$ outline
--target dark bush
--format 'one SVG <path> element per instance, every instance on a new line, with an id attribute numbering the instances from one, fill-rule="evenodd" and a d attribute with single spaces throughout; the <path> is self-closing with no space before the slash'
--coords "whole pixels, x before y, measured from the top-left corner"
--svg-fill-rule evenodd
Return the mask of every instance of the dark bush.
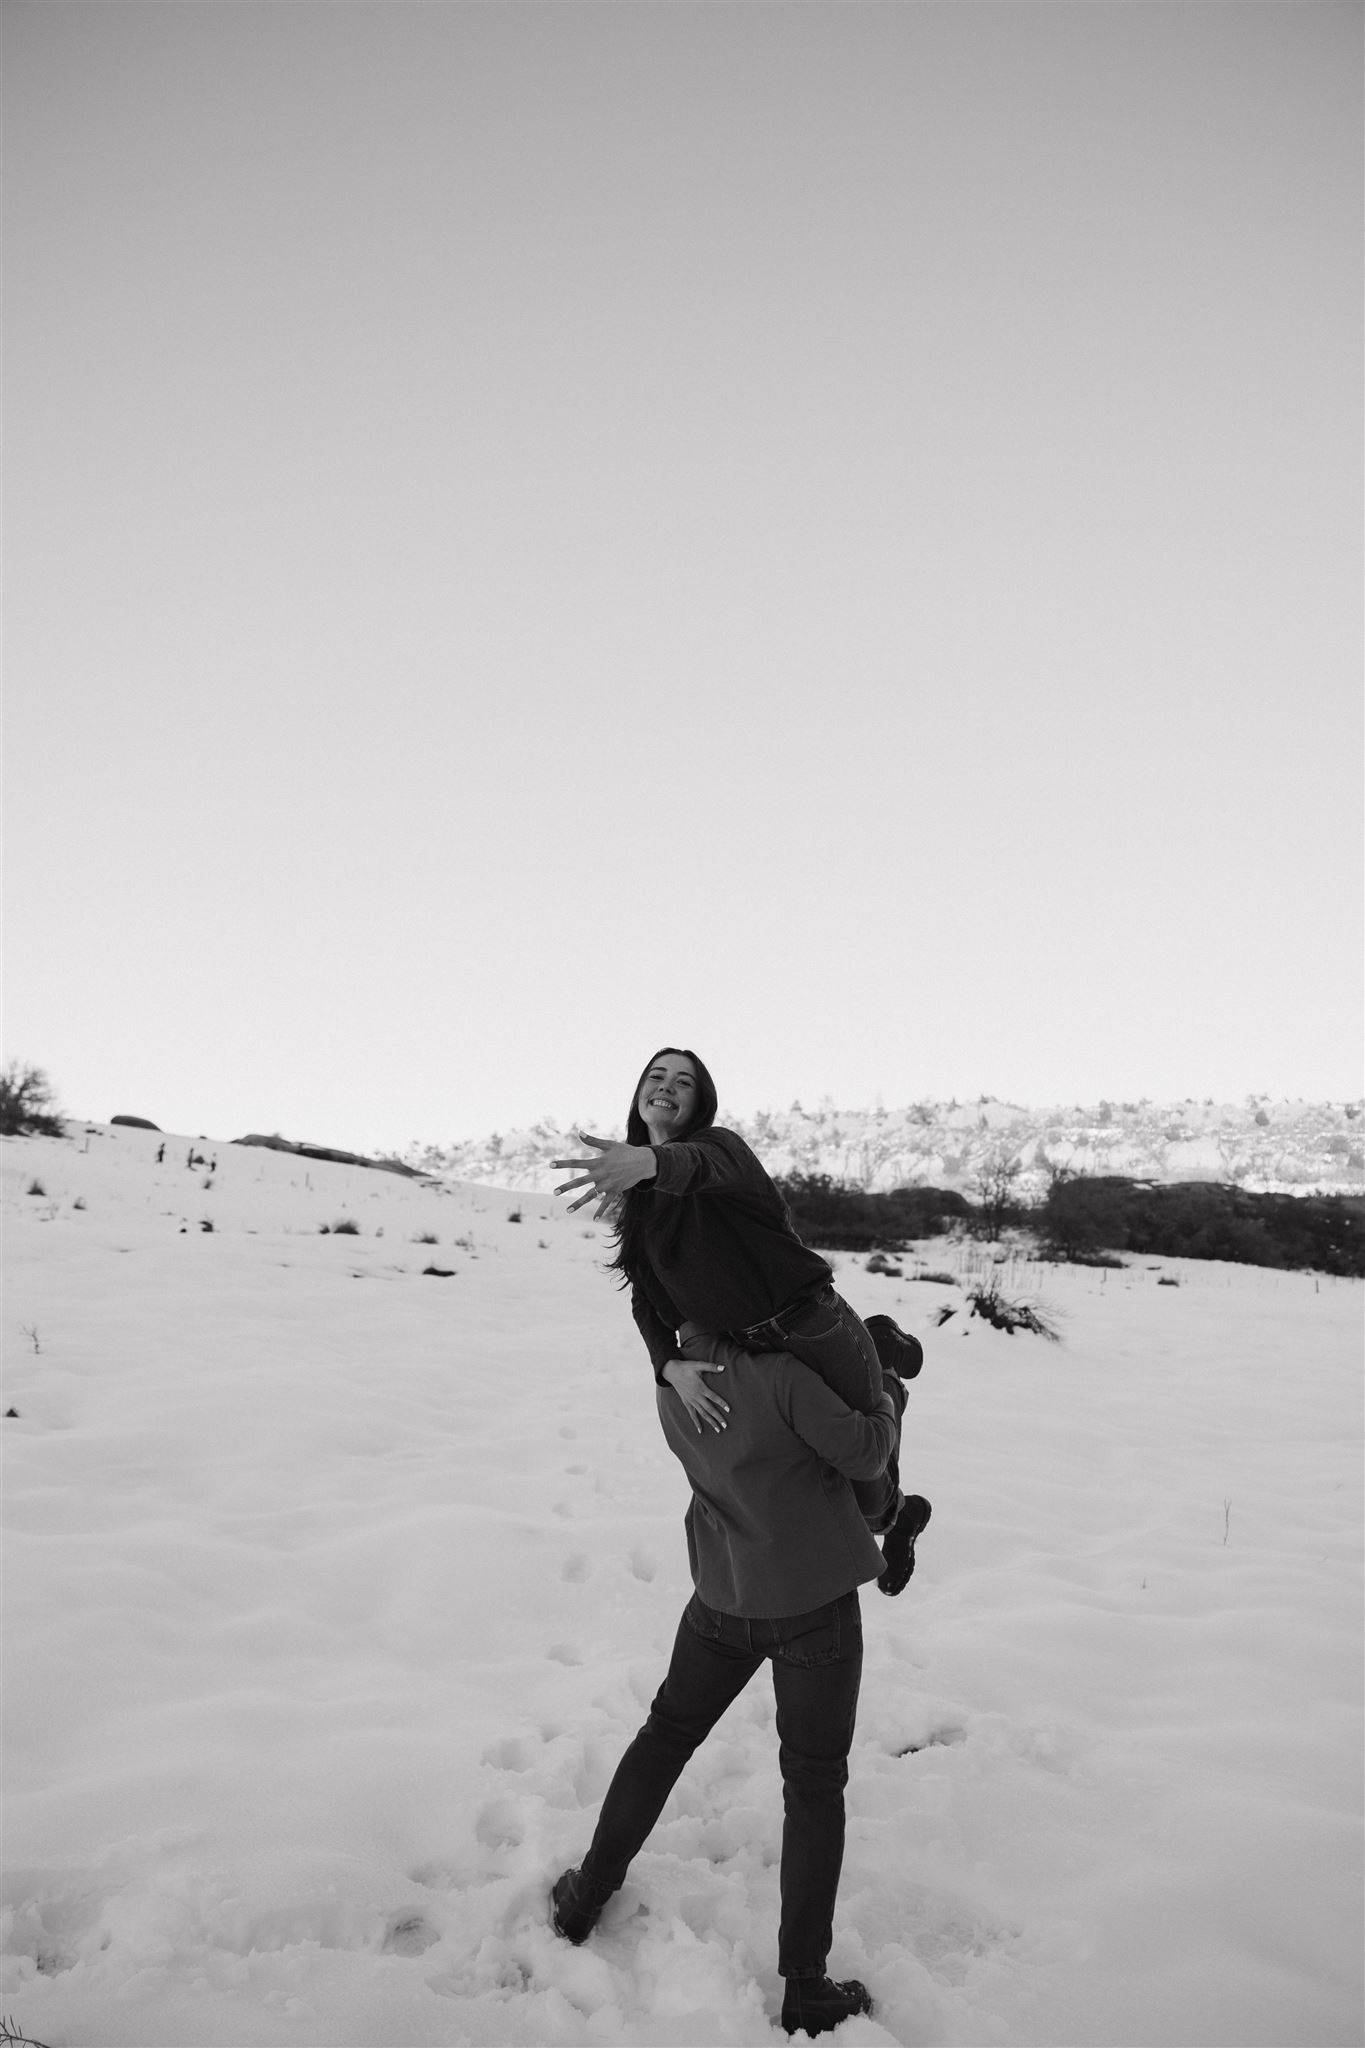
<path id="1" fill-rule="evenodd" d="M 971 1214 L 969 1203 L 955 1191 L 918 1187 L 871 1193 L 837 1183 L 829 1175 L 793 1175 L 775 1182 L 788 1206 L 795 1229 L 806 1242 L 819 1248 L 852 1251 L 899 1251 L 909 1240 L 938 1235 Z"/>
<path id="2" fill-rule="evenodd" d="M 1113 1177 L 1058 1176 L 1051 1185 L 1039 1221 L 1049 1250 L 1064 1260 L 1080 1260 L 1103 1249 L 1116 1252 L 1129 1246 L 1128 1225 L 1130 1199 L 1135 1183 Z"/>
<path id="3" fill-rule="evenodd" d="M 1117 1177 L 1074 1177 L 1054 1182 L 1037 1222 L 1052 1254 L 1080 1261 L 1100 1251 L 1223 1260 L 1275 1268 L 1309 1268 L 1341 1276 L 1365 1276 L 1365 1198 L 1265 1194 L 1222 1183 L 1150 1184 Z"/>

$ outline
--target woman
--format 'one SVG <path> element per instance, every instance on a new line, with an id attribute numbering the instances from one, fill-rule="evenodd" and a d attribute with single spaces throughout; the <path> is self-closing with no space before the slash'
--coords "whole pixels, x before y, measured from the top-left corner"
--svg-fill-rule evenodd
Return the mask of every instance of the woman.
<path id="1" fill-rule="evenodd" d="M 580 1134 L 597 1156 L 553 1162 L 557 1168 L 585 1169 L 556 1193 L 588 1188 L 569 1208 L 597 1201 L 599 1218 L 615 1211 L 618 1244 L 612 1266 L 631 1288 L 633 1313 L 651 1357 L 657 1382 L 677 1392 L 696 1430 L 725 1428 L 728 1405 L 706 1382 L 725 1366 L 683 1357 L 678 1336 L 683 1325 L 728 1338 L 746 1352 L 787 1352 L 815 1371 L 850 1408 L 865 1416 L 877 1410 L 883 1393 L 883 1358 L 904 1381 L 919 1372 L 923 1349 L 886 1317 L 874 1317 L 870 1330 L 834 1289 L 831 1266 L 795 1233 L 785 1202 L 753 1152 L 739 1135 L 716 1125 L 717 1091 L 706 1066 L 692 1050 L 665 1046 L 646 1066 L 632 1097 L 624 1144 Z M 871 1531 L 885 1535 L 880 1589 L 891 1596 L 902 1591 L 914 1569 L 914 1542 L 932 1512 L 923 1497 L 900 1494 L 897 1467 L 897 1446 L 882 1476 L 854 1482 L 854 1494 Z"/>

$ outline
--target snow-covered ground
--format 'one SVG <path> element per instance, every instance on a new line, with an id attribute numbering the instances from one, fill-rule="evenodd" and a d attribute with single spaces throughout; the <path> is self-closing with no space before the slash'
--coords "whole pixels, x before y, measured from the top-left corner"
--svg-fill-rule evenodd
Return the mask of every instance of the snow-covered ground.
<path id="1" fill-rule="evenodd" d="M 603 1234 L 543 1194 L 423 1186 L 380 1173 L 189 1141 L 121 1127 L 4 1144 L 6 1554 L 5 2014 L 51 2048 L 224 2044 L 726 2044 L 773 2040 L 780 1796 L 769 1685 L 760 1675 L 694 1762 L 596 1937 L 575 1951 L 547 1927 L 546 1886 L 587 1844 L 598 1800 L 659 1679 L 685 1595 L 684 1483 L 659 1434 L 648 1367 L 625 1304 L 602 1274 Z M 936 1315 L 961 1287 L 877 1277 L 841 1259 L 838 1281 L 860 1310 L 890 1309 L 927 1344 L 907 1419 L 906 1478 L 936 1505 L 911 1588 L 896 1602 L 865 1592 L 866 1660 L 832 1970 L 864 1976 L 879 2003 L 838 2037 L 848 2044 L 1325 2045 L 1361 2041 L 1362 1649 L 1360 1284 L 1171 1260 L 1122 1272 L 1018 1267 L 1007 1285 L 1035 1288 L 1062 1316 L 1061 1345 Z M 960 1275 L 970 1254 L 936 1242 L 923 1257 Z"/>

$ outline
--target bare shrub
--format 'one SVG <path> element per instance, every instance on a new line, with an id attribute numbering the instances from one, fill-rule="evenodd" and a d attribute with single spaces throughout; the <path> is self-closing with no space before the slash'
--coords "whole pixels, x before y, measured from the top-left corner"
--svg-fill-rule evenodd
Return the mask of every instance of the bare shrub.
<path id="1" fill-rule="evenodd" d="M 52 1087 L 43 1069 L 11 1059 L 0 1074 L 0 1133 L 11 1135 L 44 1135 L 60 1137 L 64 1135 L 64 1122 L 57 1111 Z"/>
<path id="2" fill-rule="evenodd" d="M 1059 1342 L 1061 1337 L 1052 1313 L 1025 1303 L 1011 1302 L 1000 1294 L 997 1282 L 993 1280 L 987 1285 L 981 1285 L 969 1292 L 970 1314 L 980 1316 L 992 1326 L 1013 1335 L 1019 1328 L 1039 1335 L 1049 1341 Z"/>

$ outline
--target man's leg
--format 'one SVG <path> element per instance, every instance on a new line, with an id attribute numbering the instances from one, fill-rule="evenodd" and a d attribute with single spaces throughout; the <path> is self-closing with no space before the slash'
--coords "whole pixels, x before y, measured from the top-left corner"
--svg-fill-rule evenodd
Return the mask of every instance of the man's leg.
<path id="1" fill-rule="evenodd" d="M 713 1613 L 694 1597 L 680 1620 L 668 1673 L 651 1706 L 647 1719 L 622 1757 L 607 1791 L 592 1842 L 582 1864 L 584 1876 L 608 1893 L 620 1887 L 630 1863 L 652 1829 L 686 1762 L 763 1662 L 763 1652 L 748 1648 L 748 1624 Z"/>
<path id="2" fill-rule="evenodd" d="M 793 1635 L 790 1621 L 770 1625 L 784 1637 L 771 1651 L 785 1811 L 780 1875 L 781 1913 L 778 1968 L 783 1977 L 813 1985 L 824 1979 L 832 1934 L 832 1921 L 843 1857 L 845 1822 L 844 1797 L 862 1667 L 862 1629 L 856 1590 L 804 1620 L 809 1626 Z"/>

